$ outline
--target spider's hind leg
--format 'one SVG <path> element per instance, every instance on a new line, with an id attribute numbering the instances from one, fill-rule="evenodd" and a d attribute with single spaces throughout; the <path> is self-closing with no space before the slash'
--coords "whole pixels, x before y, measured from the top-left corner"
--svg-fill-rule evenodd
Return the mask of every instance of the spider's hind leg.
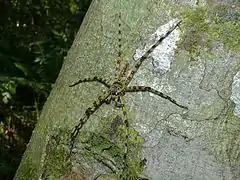
<path id="1" fill-rule="evenodd" d="M 130 86 L 126 88 L 126 92 L 149 92 L 159 96 L 170 101 L 171 102 L 181 108 L 188 109 L 186 106 L 180 105 L 180 104 L 175 101 L 177 100 L 175 100 L 169 96 L 150 87 L 140 86 Z"/>
<path id="2" fill-rule="evenodd" d="M 126 169 L 127 169 L 128 164 L 127 159 L 129 148 L 128 150 L 129 146 L 128 148 L 129 140 L 129 123 L 127 111 L 125 100 L 123 96 L 118 96 L 117 102 L 121 104 L 121 107 L 123 115 L 123 123 L 126 129 L 125 130 L 124 135 L 125 133 L 124 148 L 124 153 L 123 157 L 124 165 L 125 165 L 123 171 Z M 122 179 L 122 173 L 120 176 L 120 179 Z"/>
<path id="3" fill-rule="evenodd" d="M 99 96 L 97 100 L 95 101 L 94 102 L 92 106 L 86 109 L 84 116 L 81 118 L 80 118 L 78 123 L 75 127 L 71 134 L 70 141 L 70 156 L 72 153 L 72 151 L 74 147 L 75 141 L 79 133 L 83 126 L 87 121 L 90 117 L 92 115 L 105 103 L 106 103 L 106 101 L 110 94 L 109 93 L 105 93 L 103 96 Z"/>

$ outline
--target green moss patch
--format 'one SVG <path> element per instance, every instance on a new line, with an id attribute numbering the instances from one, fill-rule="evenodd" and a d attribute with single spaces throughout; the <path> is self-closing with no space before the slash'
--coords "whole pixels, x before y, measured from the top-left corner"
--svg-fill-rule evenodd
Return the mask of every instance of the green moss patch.
<path id="1" fill-rule="evenodd" d="M 81 132 L 78 137 L 77 147 L 78 147 L 78 156 L 83 156 L 85 160 L 89 161 L 90 164 L 99 163 L 100 166 L 105 166 L 110 175 L 107 176 L 103 175 L 98 179 L 107 179 L 110 177 L 113 179 L 117 179 L 121 176 L 122 179 L 132 176 L 131 180 L 132 179 L 138 179 L 143 172 L 143 164 L 141 159 L 143 139 L 135 129 L 131 128 L 126 129 L 122 117 L 118 115 L 114 116 L 110 116 L 101 120 L 101 124 L 95 132 Z M 127 142 L 127 156 L 128 157 L 124 158 L 126 147 Z M 129 135 L 126 141 L 126 132 Z"/>
<path id="2" fill-rule="evenodd" d="M 46 147 L 44 160 L 43 165 L 43 169 L 41 178 L 44 179 L 60 179 L 60 177 L 64 174 L 68 174 L 71 170 L 71 165 L 69 160 L 68 162 L 69 154 L 68 147 L 66 143 L 68 138 L 69 132 L 60 130 L 61 131 L 57 131 L 50 137 Z"/>
<path id="3" fill-rule="evenodd" d="M 202 6 L 195 9 L 190 8 L 184 11 L 181 16 L 182 24 L 181 28 L 185 31 L 180 46 L 181 47 L 189 52 L 193 56 L 197 56 L 201 49 L 208 51 L 214 49 L 217 44 L 222 44 L 226 50 L 239 51 L 240 49 L 240 11 L 239 7 L 235 6 L 231 7 L 223 4 L 219 4 L 214 6 L 210 5 L 207 7 Z"/>

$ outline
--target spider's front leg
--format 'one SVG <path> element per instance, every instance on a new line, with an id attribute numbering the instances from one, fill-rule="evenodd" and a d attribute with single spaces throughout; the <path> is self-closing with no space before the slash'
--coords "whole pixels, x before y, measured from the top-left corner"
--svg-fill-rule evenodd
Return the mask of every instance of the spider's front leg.
<path id="1" fill-rule="evenodd" d="M 176 102 L 176 100 L 175 100 L 169 96 L 164 94 L 164 93 L 158 91 L 150 87 L 140 86 L 130 86 L 126 88 L 126 92 L 149 92 L 159 96 L 170 101 L 171 102 L 181 108 L 188 109 L 186 106 L 181 105 Z"/>
<path id="2" fill-rule="evenodd" d="M 142 64 L 154 50 L 158 45 L 160 45 L 162 41 L 166 38 L 174 31 L 181 21 L 179 20 L 175 20 L 171 25 L 167 31 L 162 33 L 161 35 L 157 35 L 157 40 L 154 44 L 150 45 L 143 55 L 138 59 L 137 58 L 137 62 L 135 63 L 133 68 L 128 75 L 126 79 L 126 81 L 125 85 L 127 86 L 131 81 L 138 70 Z M 154 33 L 154 38 L 156 35 L 156 33 Z"/>
<path id="3" fill-rule="evenodd" d="M 104 85 L 105 87 L 110 88 L 111 85 L 109 84 L 108 80 L 95 76 L 91 78 L 89 78 L 81 79 L 75 83 L 71 85 L 68 86 L 71 87 L 72 87 L 84 82 L 98 82 Z"/>
<path id="4" fill-rule="evenodd" d="M 100 108 L 105 102 L 106 104 L 106 101 L 110 95 L 110 93 L 108 92 L 103 95 L 104 96 L 99 96 L 97 100 L 93 103 L 92 107 L 87 108 L 87 110 L 85 112 L 84 116 L 81 118 L 80 118 L 79 122 L 75 127 L 72 133 L 71 132 L 70 143 L 70 154 L 71 156 L 72 152 L 75 142 L 76 138 L 78 135 L 83 126 L 87 121 L 90 117 L 92 115 L 96 112 L 96 110 Z"/>

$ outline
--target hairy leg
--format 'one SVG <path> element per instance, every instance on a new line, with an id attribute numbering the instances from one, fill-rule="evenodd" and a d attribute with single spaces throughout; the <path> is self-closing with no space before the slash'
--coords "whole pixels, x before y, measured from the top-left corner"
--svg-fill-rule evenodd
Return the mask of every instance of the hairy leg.
<path id="1" fill-rule="evenodd" d="M 109 93 L 105 93 L 105 95 L 101 96 L 99 96 L 97 100 L 93 103 L 92 107 L 89 107 L 85 112 L 84 116 L 80 118 L 78 123 L 75 127 L 72 133 L 71 132 L 70 143 L 70 154 L 71 156 L 72 152 L 75 142 L 76 138 L 78 135 L 83 126 L 87 121 L 90 117 L 92 115 L 96 112 L 96 110 L 100 108 L 105 102 L 107 98 L 108 98 L 110 94 Z"/>
<path id="2" fill-rule="evenodd" d="M 109 88 L 111 86 L 107 80 L 96 76 L 95 76 L 91 78 L 89 78 L 81 79 L 75 83 L 71 85 L 68 86 L 71 87 L 72 87 L 84 82 L 98 82 L 102 84 L 106 87 Z"/>
<path id="3" fill-rule="evenodd" d="M 127 87 L 125 91 L 128 92 L 149 92 L 159 96 L 170 101 L 171 102 L 181 108 L 188 109 L 186 106 L 181 105 L 176 102 L 176 100 L 175 100 L 169 96 L 164 94 L 164 93 L 158 91 L 150 87 L 140 86 L 130 86 L 128 87 Z"/>
<path id="4" fill-rule="evenodd" d="M 133 69 L 132 70 L 129 74 L 126 81 L 126 86 L 130 83 L 133 77 L 138 70 L 141 65 L 142 65 L 143 61 L 145 61 L 148 57 L 150 53 L 152 53 L 155 48 L 167 37 L 168 37 L 169 34 L 175 29 L 176 29 L 176 28 L 180 22 L 180 21 L 178 22 L 168 30 L 168 32 L 164 34 L 160 37 L 159 37 L 158 41 L 154 44 L 144 53 L 142 57 L 138 59 L 138 60 L 134 65 Z"/>
<path id="5" fill-rule="evenodd" d="M 124 142 L 125 140 L 124 145 L 124 154 L 123 159 L 124 163 L 124 167 L 123 171 L 129 167 L 127 167 L 128 165 L 127 159 L 128 154 L 128 150 L 129 136 L 129 123 L 127 115 L 127 110 L 125 100 L 126 99 L 122 96 L 118 96 L 118 100 L 122 105 L 121 107 L 123 115 L 123 123 L 125 127 L 125 137 Z M 121 174 L 120 179 L 122 179 L 122 175 Z"/>
<path id="6" fill-rule="evenodd" d="M 117 62 L 116 69 L 115 77 L 119 76 L 118 75 L 118 72 L 120 72 L 121 66 L 121 61 L 122 57 L 121 59 L 122 52 L 121 39 L 122 41 L 121 37 L 122 39 L 121 35 L 122 37 L 121 30 L 121 13 L 119 13 L 118 20 L 119 21 L 118 24 L 118 52 L 116 62 Z"/>

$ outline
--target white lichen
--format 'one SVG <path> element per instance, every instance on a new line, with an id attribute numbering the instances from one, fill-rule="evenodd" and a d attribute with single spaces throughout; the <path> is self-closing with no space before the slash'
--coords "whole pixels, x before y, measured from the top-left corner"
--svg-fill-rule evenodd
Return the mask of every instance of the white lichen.
<path id="1" fill-rule="evenodd" d="M 235 104 L 234 115 L 240 117 L 240 72 L 236 72 L 238 73 L 234 76 L 232 86 L 232 94 L 230 98 L 231 98 L 231 99 Z"/>
<path id="2" fill-rule="evenodd" d="M 180 34 L 179 30 L 176 29 L 170 33 L 162 42 L 159 46 L 158 45 L 148 57 L 152 58 L 152 62 L 154 67 L 154 71 L 163 74 L 170 70 L 170 67 L 173 60 L 174 54 L 174 50 L 176 47 L 176 43 L 180 38 Z M 133 57 L 136 62 L 140 57 L 142 57 L 147 50 L 157 42 L 157 41 L 168 33 L 170 29 L 174 28 L 174 27 L 181 21 L 177 19 L 173 19 L 168 22 L 168 23 L 161 26 L 152 34 L 146 43 L 137 48 Z"/>

